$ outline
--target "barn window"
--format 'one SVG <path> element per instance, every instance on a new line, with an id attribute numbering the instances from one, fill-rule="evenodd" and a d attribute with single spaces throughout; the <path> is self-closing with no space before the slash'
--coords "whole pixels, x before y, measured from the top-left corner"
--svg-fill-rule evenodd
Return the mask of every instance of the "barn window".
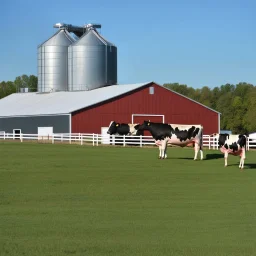
<path id="1" fill-rule="evenodd" d="M 149 94 L 154 94 L 154 87 L 150 86 L 152 87 L 149 87 Z"/>

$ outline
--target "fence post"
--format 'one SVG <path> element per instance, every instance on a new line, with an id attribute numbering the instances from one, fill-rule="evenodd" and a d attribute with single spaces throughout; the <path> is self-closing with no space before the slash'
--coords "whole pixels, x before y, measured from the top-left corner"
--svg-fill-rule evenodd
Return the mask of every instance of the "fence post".
<path id="1" fill-rule="evenodd" d="M 4 133 L 4 141 L 5 139 L 5 131 Z"/>
<path id="2" fill-rule="evenodd" d="M 80 136 L 81 141 L 81 145 L 83 145 L 83 135 Z"/>
<path id="3" fill-rule="evenodd" d="M 112 137 L 112 145 L 115 145 L 115 135 L 111 135 Z"/>
<path id="4" fill-rule="evenodd" d="M 142 135 L 140 135 L 140 147 L 142 147 Z"/>
<path id="5" fill-rule="evenodd" d="M 71 134 L 69 134 L 69 144 L 71 144 Z"/>
<path id="6" fill-rule="evenodd" d="M 20 141 L 23 142 L 23 137 L 21 132 L 20 137 Z"/>
<path id="7" fill-rule="evenodd" d="M 93 147 L 95 143 L 94 141 L 94 132 L 92 137 L 93 139 Z"/>
<path id="8" fill-rule="evenodd" d="M 123 135 L 123 146 L 125 146 L 125 137 L 127 136 Z"/>
<path id="9" fill-rule="evenodd" d="M 54 144 L 54 134 L 52 134 L 52 144 Z"/>
<path id="10" fill-rule="evenodd" d="M 96 144 L 98 147 L 98 133 L 96 136 Z"/>

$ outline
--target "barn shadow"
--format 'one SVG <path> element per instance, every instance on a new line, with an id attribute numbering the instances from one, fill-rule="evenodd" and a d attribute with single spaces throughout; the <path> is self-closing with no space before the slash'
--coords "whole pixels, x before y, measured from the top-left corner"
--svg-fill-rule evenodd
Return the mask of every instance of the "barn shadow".
<path id="1" fill-rule="evenodd" d="M 220 153 L 215 153 L 213 154 L 206 154 L 205 160 L 210 160 L 224 158 L 224 155 Z"/>

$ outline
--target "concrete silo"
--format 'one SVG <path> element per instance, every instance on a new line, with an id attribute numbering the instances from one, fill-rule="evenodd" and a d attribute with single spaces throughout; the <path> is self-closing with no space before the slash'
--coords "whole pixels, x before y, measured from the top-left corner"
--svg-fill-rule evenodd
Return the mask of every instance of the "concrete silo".
<path id="1" fill-rule="evenodd" d="M 94 26 L 90 24 L 86 26 L 86 33 L 81 36 L 81 38 L 68 47 L 68 91 L 86 90 L 90 90 L 109 85 L 113 85 L 117 84 L 117 47 L 102 37 L 97 31 Z"/>
<path id="2" fill-rule="evenodd" d="M 67 30 L 63 27 L 58 30 L 55 34 L 42 44 L 38 46 L 38 92 L 64 91 L 67 91 L 68 87 L 68 46 L 75 42 L 75 40 Z"/>

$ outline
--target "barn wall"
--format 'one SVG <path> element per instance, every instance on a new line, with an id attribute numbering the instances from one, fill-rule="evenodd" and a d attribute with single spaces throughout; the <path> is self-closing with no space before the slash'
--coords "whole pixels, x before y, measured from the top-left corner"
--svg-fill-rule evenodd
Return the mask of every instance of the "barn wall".
<path id="1" fill-rule="evenodd" d="M 69 115 L 60 115 L 58 116 L 36 116 L 12 117 L 0 118 L 0 131 L 4 131 L 8 133 L 13 133 L 13 129 L 21 129 L 21 133 L 28 134 L 37 134 L 38 132 L 38 127 L 53 127 L 53 132 L 56 133 L 69 133 L 70 127 L 69 123 L 70 121 Z"/>
<path id="2" fill-rule="evenodd" d="M 78 132 L 91 133 L 101 133 L 101 127 L 105 127 L 109 126 L 110 122 L 114 120 L 118 122 L 131 123 L 131 114 L 160 114 L 165 115 L 165 122 L 179 124 L 177 123 L 186 124 L 202 124 L 204 127 L 204 134 L 209 134 L 217 132 L 219 128 L 218 123 L 218 113 L 215 112 L 197 103 L 196 103 L 158 85 L 154 84 L 150 84 L 137 90 L 109 101 L 97 105 L 93 107 L 78 111 L 72 114 L 72 132 L 74 133 Z M 135 122 L 142 121 L 149 118 L 152 121 L 159 121 L 159 118 L 147 117 L 136 117 Z M 149 94 L 149 87 L 154 87 L 154 94 Z"/>

